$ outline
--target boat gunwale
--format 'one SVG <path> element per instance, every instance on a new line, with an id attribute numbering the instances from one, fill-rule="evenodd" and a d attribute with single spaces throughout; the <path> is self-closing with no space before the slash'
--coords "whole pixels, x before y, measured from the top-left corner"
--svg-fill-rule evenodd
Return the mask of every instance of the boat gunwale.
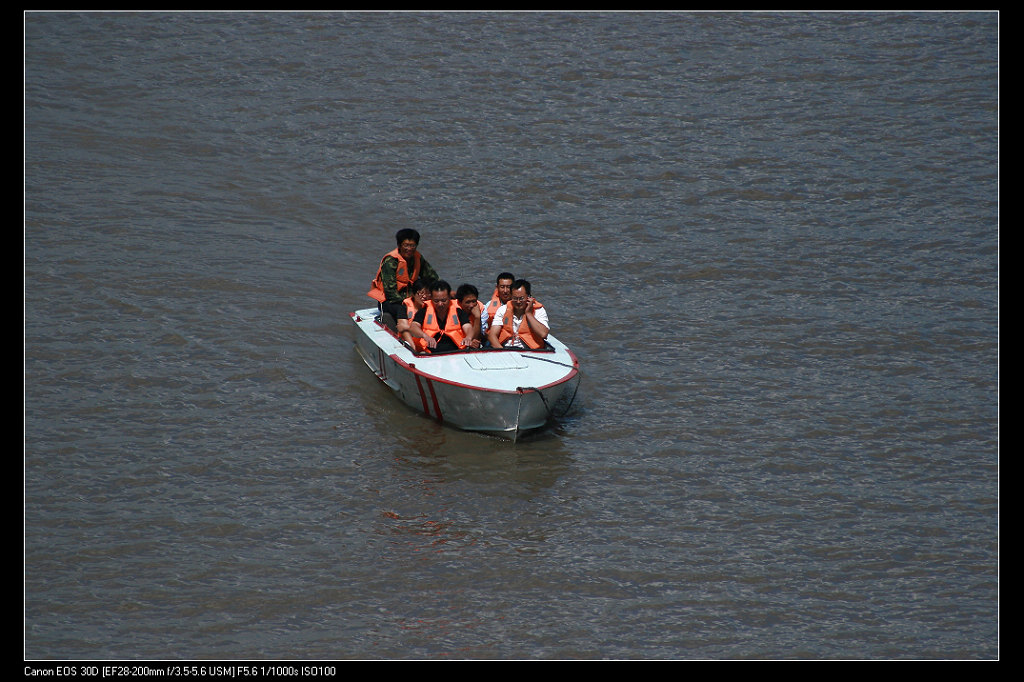
<path id="1" fill-rule="evenodd" d="M 409 362 L 400 357 L 397 353 L 388 353 L 388 357 L 401 367 L 414 375 L 460 388 L 476 391 L 514 395 L 535 391 L 539 392 L 570 381 L 579 374 L 578 358 L 567 346 L 559 342 L 565 352 L 571 359 L 573 364 L 555 363 L 563 366 L 570 370 L 561 377 L 541 386 L 521 386 L 514 390 L 484 387 L 452 380 L 423 370 L 416 364 L 419 359 L 426 360 L 448 358 L 462 355 L 462 352 L 453 352 L 436 355 L 418 354 L 410 349 L 392 330 L 375 318 L 364 318 L 360 313 L 366 311 L 352 311 L 350 316 L 359 328 L 359 322 L 365 321 L 373 324 L 399 343 L 412 354 L 414 360 Z M 549 348 L 532 350 L 516 349 L 491 349 L 476 351 L 482 353 L 501 353 L 514 352 L 522 354 L 527 358 L 531 357 L 530 353 L 558 354 L 559 350 L 548 344 Z M 381 344 L 375 342 L 371 336 L 361 329 L 363 333 L 378 349 L 388 352 Z M 539 360 L 553 362 L 543 358 L 535 358 Z"/>
<path id="2" fill-rule="evenodd" d="M 523 394 L 532 391 L 542 391 L 569 381 L 579 374 L 579 369 L 575 366 L 570 368 L 566 365 L 571 371 L 557 380 L 541 386 L 522 386 L 514 390 L 497 389 L 473 385 L 456 381 L 423 371 L 413 363 L 408 363 L 394 353 L 388 356 L 401 367 L 414 374 L 430 380 L 460 388 L 464 388 L 476 391 L 506 394 L 510 395 Z"/>

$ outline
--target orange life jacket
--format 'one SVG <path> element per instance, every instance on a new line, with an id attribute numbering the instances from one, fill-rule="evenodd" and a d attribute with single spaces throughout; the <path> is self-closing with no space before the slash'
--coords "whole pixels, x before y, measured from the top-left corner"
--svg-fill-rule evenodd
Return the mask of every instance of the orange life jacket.
<path id="1" fill-rule="evenodd" d="M 416 307 L 412 297 L 411 296 L 404 299 L 402 303 L 405 307 L 407 312 L 407 316 L 410 321 L 413 319 L 418 310 Z"/>
<path id="2" fill-rule="evenodd" d="M 498 346 L 504 346 L 505 342 L 517 336 L 521 339 L 527 348 L 536 349 L 543 348 L 546 342 L 542 339 L 535 338 L 531 329 L 524 316 L 517 331 L 513 329 L 513 310 L 510 302 L 506 307 L 506 311 L 504 316 L 501 321 L 502 325 L 501 330 L 498 335 Z M 533 310 L 543 307 L 539 303 L 535 303 Z"/>
<path id="3" fill-rule="evenodd" d="M 443 330 L 439 325 L 432 300 L 426 302 L 424 321 L 421 328 L 424 333 L 433 338 L 439 333 L 445 334 L 460 348 L 464 347 L 465 334 L 459 319 L 458 313 L 460 309 L 456 301 L 450 301 L 447 318 Z"/>
<path id="4" fill-rule="evenodd" d="M 498 309 L 500 309 L 503 304 L 500 300 L 497 288 L 495 288 L 491 298 L 484 311 L 489 327 L 494 324 L 494 317 Z M 535 301 L 534 309 L 544 307 L 539 302 Z"/>
<path id="5" fill-rule="evenodd" d="M 412 284 L 418 278 L 421 265 L 421 255 L 416 251 L 413 266 L 410 273 L 408 264 L 396 248 L 382 257 L 375 279 L 371 283 L 371 290 L 366 294 L 380 302 L 384 302 L 386 298 L 381 277 L 382 266 L 386 258 L 393 257 L 398 260 L 398 266 L 396 274 L 397 290 L 401 292 Z"/>
<path id="6" fill-rule="evenodd" d="M 411 296 L 403 300 L 403 304 L 406 308 L 407 312 L 407 317 L 410 323 L 418 312 L 413 302 L 413 298 Z M 427 350 L 426 340 L 418 337 L 412 337 L 412 342 L 416 352 L 422 352 Z"/>
<path id="7" fill-rule="evenodd" d="M 498 309 L 503 305 L 498 296 L 498 292 L 496 288 L 482 315 L 482 319 L 486 319 L 488 323 L 488 326 L 492 325 L 494 316 Z"/>

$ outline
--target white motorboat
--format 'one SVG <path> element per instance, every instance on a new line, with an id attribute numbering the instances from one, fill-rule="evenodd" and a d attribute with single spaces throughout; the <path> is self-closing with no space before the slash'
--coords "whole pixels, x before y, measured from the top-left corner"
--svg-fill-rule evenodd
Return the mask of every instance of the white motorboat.
<path id="1" fill-rule="evenodd" d="M 443 424 L 469 431 L 486 432 L 515 440 L 525 432 L 541 428 L 553 418 L 565 414 L 575 398 L 580 380 L 578 359 L 565 345 L 549 334 L 545 348 L 536 350 L 490 349 L 431 354 L 417 354 L 378 319 L 378 309 L 374 307 L 353 312 L 349 315 L 357 327 L 356 348 L 368 367 L 408 406 Z"/>

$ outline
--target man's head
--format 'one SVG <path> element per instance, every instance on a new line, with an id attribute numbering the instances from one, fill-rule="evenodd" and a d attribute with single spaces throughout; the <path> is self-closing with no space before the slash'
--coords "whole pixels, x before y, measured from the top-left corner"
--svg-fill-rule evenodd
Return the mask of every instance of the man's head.
<path id="1" fill-rule="evenodd" d="M 456 299 L 463 310 L 470 312 L 477 307 L 479 299 L 479 294 L 477 288 L 471 284 L 463 284 L 456 290 Z"/>
<path id="2" fill-rule="evenodd" d="M 415 300 L 419 300 L 421 304 L 430 298 L 430 286 L 431 282 L 422 278 L 418 278 L 411 286 L 411 297 Z"/>
<path id="3" fill-rule="evenodd" d="M 515 279 L 514 274 L 507 272 L 503 272 L 497 276 L 496 281 L 497 294 L 499 299 L 502 304 L 507 304 L 511 296 L 511 289 Z"/>
<path id="4" fill-rule="evenodd" d="M 511 285 L 510 300 L 515 317 L 521 317 L 526 310 L 531 301 L 531 285 L 526 279 L 518 279 Z"/>
<path id="5" fill-rule="evenodd" d="M 406 228 L 396 232 L 396 240 L 399 253 L 406 260 L 410 259 L 416 251 L 420 240 L 420 234 L 414 229 L 410 228 Z"/>
<path id="6" fill-rule="evenodd" d="M 430 284 L 430 299 L 439 315 L 445 315 L 449 306 L 451 297 L 451 289 L 449 284 L 445 280 L 440 280 Z"/>

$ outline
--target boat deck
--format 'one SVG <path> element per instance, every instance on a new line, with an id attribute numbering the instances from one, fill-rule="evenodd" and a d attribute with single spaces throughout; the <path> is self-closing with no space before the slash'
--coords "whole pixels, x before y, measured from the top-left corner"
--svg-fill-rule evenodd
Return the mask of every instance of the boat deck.
<path id="1" fill-rule="evenodd" d="M 516 350 L 500 349 L 438 354 L 415 354 L 394 334 L 375 319 L 376 307 L 352 312 L 352 319 L 378 351 L 417 372 L 434 379 L 484 390 L 505 391 L 517 391 L 522 388 L 538 388 L 562 381 L 578 370 L 578 361 L 568 348 L 552 336 L 548 336 L 548 348 L 540 350 Z M 363 347 L 364 357 L 369 348 Z"/>

